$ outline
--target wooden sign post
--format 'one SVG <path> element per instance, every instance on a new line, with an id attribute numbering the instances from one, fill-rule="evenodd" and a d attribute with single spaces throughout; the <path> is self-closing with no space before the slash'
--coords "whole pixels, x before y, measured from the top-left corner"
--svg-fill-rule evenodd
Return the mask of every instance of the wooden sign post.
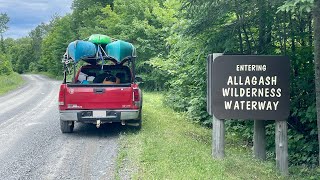
<path id="1" fill-rule="evenodd" d="M 216 119 L 213 115 L 213 137 L 212 135 L 213 139 L 212 152 L 214 158 L 220 159 L 224 158 L 225 154 L 225 124 L 224 120 L 218 119 Z"/>
<path id="2" fill-rule="evenodd" d="M 254 151 L 254 155 L 257 159 L 264 160 L 266 159 L 266 140 L 265 125 L 265 121 L 257 120 L 255 120 L 254 123 L 254 131 L 253 142 L 254 146 L 253 147 Z"/>
<path id="3" fill-rule="evenodd" d="M 211 89 L 212 85 L 212 77 L 213 61 L 216 57 L 223 55 L 220 53 L 215 53 L 217 54 L 212 54 L 208 56 L 207 67 L 207 103 L 208 101 L 207 109 L 208 113 L 213 117 L 212 125 L 213 123 L 212 140 L 212 156 L 218 159 L 220 159 L 224 158 L 225 154 L 225 124 L 224 120 L 220 119 L 218 119 L 213 115 L 212 106 L 212 100 L 211 102 L 212 97 L 212 93 Z"/>
<path id="4" fill-rule="evenodd" d="M 276 165 L 277 167 L 280 171 L 282 175 L 287 175 L 289 174 L 288 169 L 288 147 L 287 128 L 287 122 L 283 120 L 276 120 L 275 125 L 276 126 L 275 131 L 275 136 L 276 154 Z"/>
<path id="5" fill-rule="evenodd" d="M 288 175 L 287 128 L 286 120 L 289 114 L 290 93 L 289 90 L 290 85 L 289 81 L 290 73 L 290 61 L 287 57 L 281 56 L 256 56 L 212 54 L 208 56 L 207 65 L 207 110 L 209 114 L 213 116 L 213 136 L 212 155 L 216 158 L 224 158 L 224 140 L 225 132 L 224 119 L 249 119 L 254 120 L 254 153 L 255 157 L 262 160 L 266 160 L 266 145 L 265 120 L 276 120 L 276 162 L 278 168 L 283 175 Z"/>

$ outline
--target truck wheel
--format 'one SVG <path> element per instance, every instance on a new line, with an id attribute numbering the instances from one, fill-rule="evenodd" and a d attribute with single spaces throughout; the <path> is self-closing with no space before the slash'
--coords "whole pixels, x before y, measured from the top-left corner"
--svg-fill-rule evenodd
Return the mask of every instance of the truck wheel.
<path id="1" fill-rule="evenodd" d="M 138 123 L 138 126 L 135 126 L 134 129 L 136 130 L 140 130 L 142 127 L 142 120 L 140 119 L 135 121 L 137 122 L 135 123 Z"/>
<path id="2" fill-rule="evenodd" d="M 72 121 L 64 121 L 60 120 L 60 125 L 62 134 L 63 133 L 72 133 L 74 128 L 74 122 Z"/>
<path id="3" fill-rule="evenodd" d="M 139 126 L 135 126 L 134 129 L 139 130 L 142 128 L 142 108 L 139 113 L 139 116 L 137 120 L 134 121 L 139 124 L 137 125 Z"/>
<path id="4" fill-rule="evenodd" d="M 140 130 L 142 127 L 142 110 L 140 110 L 139 115 L 137 119 L 134 119 L 126 121 L 126 124 L 131 127 L 129 128 L 135 130 Z"/>

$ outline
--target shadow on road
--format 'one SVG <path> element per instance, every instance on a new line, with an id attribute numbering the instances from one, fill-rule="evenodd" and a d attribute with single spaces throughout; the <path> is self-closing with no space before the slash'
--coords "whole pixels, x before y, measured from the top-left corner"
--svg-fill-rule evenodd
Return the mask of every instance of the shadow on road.
<path id="1" fill-rule="evenodd" d="M 87 124 L 79 123 L 75 123 L 74 132 L 66 135 L 73 136 L 77 136 L 77 137 L 81 136 L 86 137 L 117 137 L 122 133 L 130 133 L 139 132 L 133 128 L 135 127 L 127 126 L 123 126 L 119 123 L 103 124 L 98 128 L 93 124 Z"/>

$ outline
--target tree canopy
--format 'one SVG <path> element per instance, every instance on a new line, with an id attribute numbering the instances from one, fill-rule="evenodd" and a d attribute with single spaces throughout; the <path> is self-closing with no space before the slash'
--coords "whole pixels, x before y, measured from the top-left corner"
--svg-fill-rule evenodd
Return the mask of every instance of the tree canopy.
<path id="1" fill-rule="evenodd" d="M 4 33 L 8 28 L 7 23 L 9 22 L 9 18 L 7 14 L 5 13 L 0 13 L 0 34 Z"/>
<path id="2" fill-rule="evenodd" d="M 32 71 L 47 71 L 55 75 L 62 75 L 62 66 L 61 59 L 69 43 L 77 39 L 84 39 L 93 34 L 97 33 L 106 34 L 114 38 L 126 40 L 134 44 L 138 50 L 137 71 L 144 79 L 144 90 L 166 92 L 165 104 L 179 111 L 186 112 L 191 120 L 206 126 L 211 126 L 211 118 L 206 111 L 206 58 L 209 53 L 244 54 L 287 55 L 291 60 L 291 104 L 290 115 L 288 119 L 289 129 L 289 158 L 291 164 L 312 166 L 317 164 L 318 153 L 316 103 L 314 57 L 314 30 L 315 26 L 312 15 L 315 0 L 293 0 L 289 1 L 273 0 L 227 0 L 221 1 L 213 0 L 79 0 L 73 0 L 73 12 L 63 17 L 55 17 L 49 24 L 41 24 L 31 31 L 27 37 L 16 39 L 6 39 L 4 45 L 8 49 L 4 56 L 13 67 L 14 71 L 21 73 Z M 252 143 L 252 121 L 227 121 L 227 130 L 236 133 L 248 143 Z M 274 157 L 274 126 L 271 121 L 267 126 L 269 156 Z M 1 13 L 0 20 L 0 32 L 6 31 L 7 16 Z"/>

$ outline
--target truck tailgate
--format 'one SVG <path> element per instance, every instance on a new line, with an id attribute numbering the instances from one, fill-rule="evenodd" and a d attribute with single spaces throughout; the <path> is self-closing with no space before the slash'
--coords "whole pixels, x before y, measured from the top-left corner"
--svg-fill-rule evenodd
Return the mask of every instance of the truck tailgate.
<path id="1" fill-rule="evenodd" d="M 66 91 L 65 100 L 67 109 L 124 109 L 128 108 L 128 109 L 132 108 L 133 102 L 133 92 L 132 87 L 95 87 L 85 86 L 83 87 L 68 87 Z"/>

